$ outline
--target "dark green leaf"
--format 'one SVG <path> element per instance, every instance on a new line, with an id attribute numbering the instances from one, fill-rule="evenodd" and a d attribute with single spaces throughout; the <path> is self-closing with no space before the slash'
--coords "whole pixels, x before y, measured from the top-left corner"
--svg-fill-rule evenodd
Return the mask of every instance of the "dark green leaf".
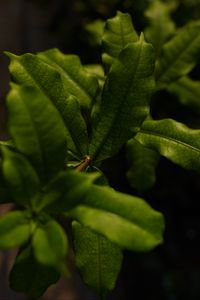
<path id="1" fill-rule="evenodd" d="M 90 228 L 98 233 L 102 234 L 112 242 L 120 246 L 120 247 L 135 251 L 147 251 L 151 249 L 162 242 L 162 236 L 164 224 L 162 215 L 154 210 L 143 200 L 139 198 L 125 194 L 119 193 L 108 187 L 96 186 L 94 185 L 85 197 L 83 204 L 70 211 L 69 214 L 80 222 L 81 224 Z"/>
<path id="2" fill-rule="evenodd" d="M 162 53 L 157 65 L 156 72 L 157 85 L 159 89 L 164 88 L 176 80 L 183 76 L 188 74 L 192 70 L 196 63 L 198 59 L 200 51 L 200 21 L 194 21 L 181 28 L 177 33 L 171 40 L 164 45 Z"/>
<path id="3" fill-rule="evenodd" d="M 101 160 L 112 156 L 119 151 L 123 144 L 137 132 L 149 112 L 149 101 L 154 88 L 154 80 L 153 76 L 154 66 L 154 52 L 152 46 L 144 41 L 143 36 L 142 35 L 138 42 L 130 44 L 125 48 L 121 52 L 118 59 L 115 60 L 107 77 L 102 97 L 102 102 L 100 111 L 94 125 L 89 152 L 92 157 L 96 160 Z"/>
<path id="4" fill-rule="evenodd" d="M 128 169 L 127 176 L 128 180 L 131 186 L 136 189 L 140 192 L 143 192 L 147 190 L 153 186 L 156 180 L 156 175 L 155 170 L 159 160 L 159 154 L 153 150 L 145 147 L 138 142 L 134 138 L 130 140 L 129 139 L 127 146 L 127 154 L 129 170 Z"/>
<path id="5" fill-rule="evenodd" d="M 145 121 L 140 131 L 136 136 L 137 140 L 144 145 L 157 151 L 162 155 L 174 162 L 185 168 L 200 171 L 200 130 L 196 130 L 188 128 L 187 126 L 181 123 L 175 121 L 171 119 L 165 119 L 158 121 Z"/>
<path id="6" fill-rule="evenodd" d="M 164 43 L 174 34 L 175 30 L 175 24 L 172 20 L 170 16 L 171 10 L 169 3 L 165 3 L 159 0 L 155 0 L 151 2 L 148 8 L 145 12 L 145 14 L 149 21 L 149 25 L 145 30 L 145 38 L 146 38 L 148 42 L 152 43 L 156 51 L 157 56 L 158 55 Z"/>
<path id="7" fill-rule="evenodd" d="M 120 270 L 123 256 L 120 248 L 101 235 L 94 232 L 78 223 L 79 222 L 74 221 L 72 225 L 73 225 L 73 230 L 75 253 L 75 257 L 76 265 L 85 283 L 104 297 L 108 291 L 112 290 L 115 286 L 118 274 Z"/>
<path id="8" fill-rule="evenodd" d="M 200 113 L 200 81 L 195 81 L 186 76 L 185 76 L 168 86 L 167 89 L 170 92 L 176 95 L 181 104 L 182 104 L 194 111 Z"/>
<path id="9" fill-rule="evenodd" d="M 35 230 L 32 241 L 34 255 L 38 263 L 48 266 L 53 267 L 57 270 L 62 272 L 65 271 L 65 262 L 67 253 L 68 243 L 66 235 L 63 229 L 57 222 L 51 219 L 44 224 L 40 224 L 40 226 Z"/>
<path id="10" fill-rule="evenodd" d="M 113 63 L 114 59 L 118 57 L 122 49 L 129 43 L 135 42 L 138 40 L 138 36 L 132 24 L 131 16 L 127 13 L 122 13 L 118 11 L 115 17 L 107 20 L 105 25 L 105 29 L 102 40 L 103 52 L 102 58 L 105 65 L 108 67 Z"/>
<path id="11" fill-rule="evenodd" d="M 50 285 L 56 283 L 60 277 L 59 273 L 54 270 L 53 268 L 39 264 L 35 258 L 32 250 L 31 246 L 27 246 L 27 247 L 21 250 L 17 256 L 15 263 L 10 273 L 9 277 L 10 287 L 14 290 L 18 292 L 23 292 L 36 299 L 40 297 Z"/>
<path id="12" fill-rule="evenodd" d="M 27 212 L 14 211 L 16 212 L 10 212 L 4 216 L 0 217 L 0 248 L 13 248 L 22 245 L 30 238 L 31 232 L 31 225 L 27 216 Z"/>
<path id="13" fill-rule="evenodd" d="M 103 20 L 99 19 L 96 20 L 90 23 L 85 26 L 85 30 L 87 31 L 89 39 L 90 44 L 93 46 L 101 45 L 103 33 L 104 31 L 105 22 Z"/>
<path id="14" fill-rule="evenodd" d="M 29 162 L 24 156 L 20 154 L 10 150 L 4 146 L 2 147 L 3 157 L 3 172 L 6 184 L 13 199 L 18 203 L 22 205 L 28 206 L 30 205 L 30 201 L 35 195 L 39 190 L 39 186 L 40 186 L 38 177 L 35 171 Z"/>
<path id="15" fill-rule="evenodd" d="M 58 112 L 49 99 L 46 97 L 38 90 L 33 87 L 19 87 L 13 84 L 12 89 L 7 98 L 8 120 L 8 127 L 17 149 L 28 157 L 38 172 L 43 182 L 46 182 L 54 176 L 55 176 L 57 172 L 63 168 L 66 154 L 66 132 L 64 124 Z"/>

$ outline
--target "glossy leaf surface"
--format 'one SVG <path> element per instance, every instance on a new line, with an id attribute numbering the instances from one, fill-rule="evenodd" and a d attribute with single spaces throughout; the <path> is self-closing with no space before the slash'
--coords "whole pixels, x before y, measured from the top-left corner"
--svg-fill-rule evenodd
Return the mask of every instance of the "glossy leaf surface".
<path id="1" fill-rule="evenodd" d="M 47 181 L 57 174 L 56 173 L 63 168 L 66 154 L 66 132 L 64 124 L 58 112 L 50 100 L 46 97 L 38 90 L 33 87 L 19 87 L 14 85 L 7 98 L 8 120 L 8 129 L 18 150 L 29 158 L 31 162 L 38 172 L 43 182 Z"/>
<path id="2" fill-rule="evenodd" d="M 127 157 L 128 161 L 129 169 L 127 173 L 127 178 L 131 186 L 140 192 L 143 192 L 149 189 L 153 186 L 156 181 L 156 167 L 158 163 L 159 159 L 159 154 L 153 150 L 145 147 L 138 142 L 138 141 L 133 138 L 133 139 L 129 140 L 127 144 Z"/>
<path id="3" fill-rule="evenodd" d="M 154 80 L 153 76 L 154 66 L 154 52 L 152 46 L 144 41 L 143 35 L 138 42 L 130 44 L 121 51 L 119 58 L 115 60 L 109 73 L 106 81 L 102 96 L 102 101 L 99 114 L 95 121 L 93 132 L 89 149 L 90 155 L 96 160 L 101 160 L 112 156 L 118 152 L 124 143 L 134 135 L 139 129 L 141 124 L 146 117 L 149 111 L 149 101 L 154 88 Z"/>
<path id="4" fill-rule="evenodd" d="M 29 238 L 31 234 L 31 227 L 29 221 L 25 212 L 16 211 L 14 212 L 10 212 L 4 216 L 0 217 L 0 248 L 13 248 L 24 244 Z"/>
<path id="5" fill-rule="evenodd" d="M 199 56 L 200 48 L 200 21 L 193 21 L 178 31 L 176 35 L 168 42 L 164 45 L 163 49 L 162 54 L 158 62 L 156 70 L 156 76 L 158 88 L 164 88 L 170 84 L 174 81 L 179 79 L 180 77 L 188 74 L 192 70 L 196 63 Z"/>
<path id="6" fill-rule="evenodd" d="M 103 51 L 102 58 L 104 63 L 107 67 L 111 65 L 112 64 L 114 59 L 118 57 L 122 49 L 129 43 L 135 42 L 138 40 L 138 36 L 134 28 L 132 23 L 131 16 L 127 13 L 122 13 L 118 11 L 115 17 L 107 20 L 105 26 L 104 35 L 103 33 L 102 41 Z"/>
<path id="7" fill-rule="evenodd" d="M 33 298 L 38 299 L 45 291 L 49 286 L 49 285 L 53 284 L 57 282 L 60 276 L 53 268 L 42 265 L 38 263 L 33 254 L 31 246 L 28 246 L 20 251 L 16 258 L 14 265 L 9 275 L 9 279 L 10 287 L 17 292 L 21 292 L 25 293 Z"/>
<path id="8" fill-rule="evenodd" d="M 143 200 L 139 198 L 117 192 L 110 188 L 99 186 L 93 186 L 88 193 L 84 200 L 83 204 L 69 212 L 69 214 L 79 221 L 83 225 L 87 226 L 98 233 L 102 234 L 111 241 L 123 248 L 135 251 L 147 251 L 151 249 L 162 242 L 162 236 L 164 224 L 162 215 L 154 210 Z"/>
<path id="9" fill-rule="evenodd" d="M 141 131 L 137 134 L 136 138 L 140 143 L 157 151 L 162 155 L 181 166 L 185 168 L 200 171 L 200 162 L 199 158 L 200 152 L 200 130 L 190 129 L 185 125 L 171 119 L 166 119 L 158 121 L 144 121 Z"/>
<path id="10" fill-rule="evenodd" d="M 99 295 L 105 296 L 108 291 L 112 290 L 115 286 L 116 279 L 120 270 L 123 256 L 120 248 L 101 235 L 94 232 L 78 223 L 79 222 L 73 221 L 73 233 L 75 252 L 75 259 L 76 265 L 84 281 L 89 287 L 98 292 Z"/>

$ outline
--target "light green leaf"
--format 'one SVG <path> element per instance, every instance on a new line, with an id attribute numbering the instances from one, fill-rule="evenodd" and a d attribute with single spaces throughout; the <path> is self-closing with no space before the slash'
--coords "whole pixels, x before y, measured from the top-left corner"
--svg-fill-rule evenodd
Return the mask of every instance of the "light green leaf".
<path id="1" fill-rule="evenodd" d="M 85 194 L 87 193 L 91 186 L 93 181 L 98 177 L 99 177 L 99 173 L 89 173 L 91 174 L 80 173 L 76 171 L 70 171 L 62 172 L 44 189 L 43 194 L 43 198 L 37 205 L 37 209 L 39 210 L 45 207 L 46 210 L 53 213 L 66 211 L 76 206 L 81 203 L 84 199 Z"/>
<path id="2" fill-rule="evenodd" d="M 4 146 L 2 147 L 3 157 L 3 162 L 2 167 L 5 180 L 10 193 L 15 201 L 21 205 L 30 206 L 30 201 L 39 191 L 40 186 L 39 179 L 35 171 L 29 162 L 24 156 L 20 154 L 10 150 Z"/>
<path id="3" fill-rule="evenodd" d="M 191 169 L 195 170 L 199 172 L 200 170 L 200 130 L 190 129 L 185 125 L 171 119 L 165 119 L 158 121 L 145 121 L 140 131 L 136 136 L 137 140 L 144 145 L 157 151 L 164 156 L 173 162 L 187 169 Z"/>
<path id="4" fill-rule="evenodd" d="M 148 42 L 152 43 L 156 51 L 156 54 L 159 55 L 161 49 L 164 43 L 174 34 L 175 30 L 175 24 L 172 20 L 170 16 L 171 10 L 169 3 L 165 3 L 159 0 L 155 0 L 151 2 L 148 8 L 145 12 L 145 16 L 146 16 L 149 22 L 149 26 L 145 29 L 144 33 L 146 38 Z"/>
<path id="5" fill-rule="evenodd" d="M 159 159 L 159 154 L 153 150 L 147 148 L 142 145 L 136 140 L 134 138 L 130 140 L 129 140 L 127 144 L 127 156 L 129 169 L 127 172 L 127 178 L 131 186 L 140 192 L 143 192 L 149 189 L 153 186 L 156 181 L 156 169 Z"/>
<path id="6" fill-rule="evenodd" d="M 34 255 L 36 259 L 40 264 L 52 267 L 61 272 L 65 270 L 65 261 L 68 247 L 68 243 L 66 235 L 63 229 L 57 222 L 50 218 L 45 224 L 41 224 L 35 231 L 33 236 L 32 243 Z"/>
<path id="7" fill-rule="evenodd" d="M 200 81 L 196 81 L 189 78 L 189 77 L 186 76 L 173 83 L 167 87 L 167 90 L 173 94 L 175 94 L 180 102 L 182 104 L 196 112 L 200 113 Z"/>
<path id="8" fill-rule="evenodd" d="M 103 50 L 102 59 L 104 63 L 107 68 L 112 64 L 114 59 L 118 57 L 122 49 L 129 43 L 135 42 L 138 40 L 138 36 L 134 28 L 132 23 L 131 16 L 127 13 L 122 13 L 118 11 L 115 17 L 107 20 L 105 26 L 105 30 L 103 35 L 102 42 Z"/>
<path id="9" fill-rule="evenodd" d="M 198 59 L 200 51 L 200 21 L 194 21 L 181 28 L 177 33 L 171 40 L 164 45 L 163 49 L 162 54 L 158 62 L 156 70 L 156 76 L 158 89 L 166 87 L 174 81 L 179 79 L 181 77 L 188 74 L 192 70 L 196 63 Z"/>
<path id="10" fill-rule="evenodd" d="M 112 242 L 124 248 L 134 251 L 147 251 L 151 249 L 162 242 L 162 236 L 164 224 L 162 215 L 158 212 L 154 210 L 143 200 L 139 198 L 125 194 L 119 193 L 108 187 L 97 186 L 93 186 L 85 197 L 84 202 L 79 206 L 69 212 L 68 214 L 76 219 L 83 225 L 103 235 Z"/>
<path id="11" fill-rule="evenodd" d="M 116 245 L 111 242 L 103 236 L 96 233 L 78 223 L 75 221 L 72 223 L 74 243 L 76 268 L 77 267 L 85 283 L 91 288 L 98 292 L 104 298 L 108 291 L 112 290 L 115 286 L 116 281 L 121 267 L 123 257 L 121 249 Z"/>
<path id="12" fill-rule="evenodd" d="M 8 119 L 8 129 L 18 150 L 28 157 L 38 172 L 43 182 L 46 182 L 54 176 L 63 168 L 66 154 L 66 132 L 64 124 L 58 112 L 49 99 L 43 95 L 40 91 L 33 87 L 19 87 L 15 85 L 12 85 L 12 89 L 8 95 L 7 99 Z"/>
<path id="13" fill-rule="evenodd" d="M 107 77 L 102 97 L 101 109 L 95 122 L 90 144 L 89 151 L 90 155 L 96 160 L 101 160 L 109 157 L 117 153 L 125 142 L 132 137 L 139 129 L 141 124 L 149 113 L 149 101 L 154 88 L 154 80 L 153 76 L 154 66 L 154 52 L 152 46 L 144 41 L 143 34 L 138 42 L 130 44 L 121 51 L 119 58 L 115 60 Z"/>
<path id="14" fill-rule="evenodd" d="M 65 92 L 67 94 L 75 96 L 80 103 L 81 106 L 88 108 L 90 108 L 95 98 L 98 88 L 98 83 L 96 77 L 91 74 L 87 72 L 81 64 L 79 57 L 75 55 L 66 55 L 61 52 L 57 49 L 51 49 L 51 50 L 40 52 L 37 56 L 56 70 L 58 71 L 62 79 Z"/>
<path id="15" fill-rule="evenodd" d="M 19 292 L 25 293 L 31 297 L 37 299 L 42 296 L 42 295 L 49 286 L 49 285 L 53 284 L 57 282 L 60 276 L 53 268 L 39 264 L 35 258 L 32 249 L 30 245 L 29 246 L 21 250 L 17 256 L 13 267 L 9 275 L 9 280 L 10 286 L 14 291 Z"/>
<path id="16" fill-rule="evenodd" d="M 31 228 L 29 220 L 26 212 L 14 211 L 15 212 L 10 212 L 4 216 L 0 217 L 0 248 L 12 248 L 23 245 L 29 238 L 31 234 Z"/>

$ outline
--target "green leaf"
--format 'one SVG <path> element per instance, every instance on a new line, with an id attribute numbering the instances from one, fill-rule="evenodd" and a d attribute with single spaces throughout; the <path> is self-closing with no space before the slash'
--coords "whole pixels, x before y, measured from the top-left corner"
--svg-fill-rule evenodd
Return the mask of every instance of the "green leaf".
<path id="1" fill-rule="evenodd" d="M 104 63 L 107 68 L 113 63 L 114 59 L 118 57 L 122 49 L 129 43 L 135 42 L 138 40 L 138 36 L 134 28 L 132 23 L 131 16 L 127 13 L 122 13 L 118 11 L 115 17 L 107 20 L 105 26 L 105 30 L 102 38 L 102 42 L 103 50 L 102 59 Z"/>
<path id="2" fill-rule="evenodd" d="M 17 256 L 13 267 L 9 275 L 9 279 L 10 287 L 17 292 L 21 292 L 25 293 L 31 297 L 37 299 L 41 296 L 50 285 L 56 283 L 60 277 L 59 273 L 54 270 L 53 268 L 39 264 L 35 258 L 32 249 L 30 245 L 29 246 L 21 250 Z"/>
<path id="3" fill-rule="evenodd" d="M 129 169 L 127 173 L 127 177 L 129 182 L 131 186 L 140 192 L 143 192 L 149 189 L 153 186 L 156 181 L 156 169 L 159 159 L 159 154 L 153 150 L 147 148 L 142 145 L 136 140 L 134 138 L 130 140 L 129 140 L 127 144 L 127 156 Z"/>
<path id="4" fill-rule="evenodd" d="M 4 216 L 0 217 L 0 248 L 13 248 L 24 244 L 29 238 L 31 234 L 31 226 L 27 216 L 27 212 L 13 211 L 15 212 L 10 212 Z"/>
<path id="5" fill-rule="evenodd" d="M 83 225 L 103 235 L 111 241 L 121 247 L 134 251 L 148 251 L 162 242 L 162 236 L 164 225 L 162 214 L 154 210 L 142 199 L 115 191 L 108 187 L 96 186 L 94 185 L 89 191 L 84 200 L 83 204 L 70 211 L 68 214 L 77 220 Z"/>
<path id="6" fill-rule="evenodd" d="M 192 70 L 196 63 L 199 57 L 200 47 L 200 21 L 194 21 L 181 28 L 177 33 L 171 40 L 164 45 L 163 49 L 162 54 L 158 62 L 156 70 L 156 76 L 158 89 L 164 88 L 170 84 L 174 81 L 179 79 L 181 77 L 188 74 Z"/>
<path id="7" fill-rule="evenodd" d="M 196 112 L 200 113 L 200 81 L 196 81 L 189 78 L 189 77 L 186 76 L 173 83 L 167 87 L 167 90 L 173 94 L 175 94 L 180 102 L 182 104 Z"/>
<path id="8" fill-rule="evenodd" d="M 154 66 L 154 52 L 152 46 L 144 41 L 142 34 L 140 39 L 138 42 L 130 44 L 121 51 L 119 58 L 115 60 L 107 77 L 102 97 L 101 109 L 95 122 L 90 144 L 89 151 L 94 160 L 101 160 L 109 157 L 117 153 L 125 142 L 132 137 L 139 129 L 141 124 L 149 113 L 149 101 L 154 88 L 154 80 L 153 76 Z"/>
<path id="9" fill-rule="evenodd" d="M 29 162 L 24 156 L 20 154 L 10 150 L 4 146 L 2 147 L 3 157 L 3 172 L 7 187 L 9 188 L 9 191 L 15 201 L 21 205 L 30 206 L 30 201 L 39 191 L 40 186 L 39 179 L 35 171 Z"/>
<path id="10" fill-rule="evenodd" d="M 137 140 L 144 145 L 157 151 L 164 156 L 173 162 L 187 169 L 192 169 L 200 172 L 200 159 L 199 161 L 200 153 L 200 130 L 190 129 L 185 125 L 176 121 L 169 119 L 164 119 L 159 121 L 145 121 L 140 131 L 136 136 Z"/>
<path id="11" fill-rule="evenodd" d="M 119 247 L 114 244 L 104 237 L 94 232 L 78 223 L 75 220 L 72 224 L 73 228 L 73 233 L 75 253 L 75 259 L 76 265 L 85 283 L 91 288 L 98 292 L 104 298 L 108 291 L 112 290 L 115 286 L 116 281 L 121 267 L 123 257 L 122 252 Z"/>
<path id="12" fill-rule="evenodd" d="M 57 213 L 61 212 L 66 211 L 76 206 L 81 203 L 84 199 L 85 194 L 87 193 L 91 186 L 93 181 L 100 175 L 96 173 L 89 174 L 81 173 L 76 171 L 72 171 L 61 172 L 44 190 L 43 199 L 38 203 L 37 208 L 39 210 L 45 207 L 48 212 Z"/>
<path id="13" fill-rule="evenodd" d="M 32 243 L 34 255 L 37 261 L 41 264 L 47 266 L 53 267 L 57 270 L 62 272 L 65 271 L 65 263 L 68 247 L 68 243 L 66 235 L 63 229 L 57 222 L 51 219 L 45 223 L 40 225 L 35 231 L 33 236 Z"/>
<path id="14" fill-rule="evenodd" d="M 175 30 L 175 24 L 172 20 L 170 16 L 171 10 L 169 3 L 165 3 L 159 0 L 155 0 L 151 2 L 148 8 L 145 12 L 145 16 L 146 16 L 149 22 L 149 26 L 146 28 L 144 33 L 146 38 L 148 42 L 152 43 L 156 51 L 156 54 L 159 55 L 161 49 L 164 43 L 174 34 Z"/>
<path id="15" fill-rule="evenodd" d="M 105 82 L 105 77 L 104 70 L 102 66 L 103 65 L 94 64 L 90 64 L 88 65 L 84 65 L 85 70 L 90 73 L 94 75 L 95 75 L 98 80 L 99 86 L 102 91 L 103 86 Z"/>
<path id="16" fill-rule="evenodd" d="M 43 182 L 46 182 L 52 178 L 59 171 L 64 167 L 66 152 L 66 132 L 64 124 L 58 112 L 49 99 L 43 95 L 40 91 L 33 87 L 19 87 L 16 85 L 12 85 L 12 89 L 8 95 L 7 99 L 8 119 L 8 129 L 18 150 L 28 157 L 40 176 Z"/>
<path id="17" fill-rule="evenodd" d="M 37 56 L 43 60 L 48 64 L 57 70 L 61 76 L 65 92 L 67 94 L 75 96 L 83 107 L 90 108 L 93 102 L 97 92 L 98 88 L 98 83 L 96 77 L 89 73 L 85 71 L 84 67 L 81 64 L 79 57 L 75 55 L 66 55 L 61 52 L 57 49 L 51 49 L 51 50 L 40 52 Z"/>

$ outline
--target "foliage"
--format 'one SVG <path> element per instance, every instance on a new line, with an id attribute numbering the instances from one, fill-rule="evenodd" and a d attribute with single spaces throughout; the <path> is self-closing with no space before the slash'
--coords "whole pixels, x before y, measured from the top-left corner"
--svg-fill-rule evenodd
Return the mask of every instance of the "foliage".
<path id="1" fill-rule="evenodd" d="M 160 155 L 185 168 L 199 171 L 200 132 L 172 119 L 151 120 L 150 111 L 151 98 L 162 89 L 174 93 L 188 106 L 198 106 L 198 83 L 187 77 L 196 64 L 200 50 L 200 22 L 194 21 L 177 30 L 171 18 L 169 5 L 157 1 L 147 9 L 149 25 L 139 36 L 133 26 L 130 15 L 119 12 L 106 22 L 104 31 L 97 28 L 97 42 L 102 41 L 102 56 L 103 66 L 95 65 L 84 66 L 77 55 L 66 55 L 55 49 L 35 54 L 26 54 L 19 56 L 7 53 L 11 61 L 9 68 L 12 78 L 11 89 L 7 97 L 7 127 L 12 141 L 0 142 L 0 202 L 13 202 L 16 209 L 0 218 L 0 247 L 3 249 L 19 247 L 19 251 L 10 274 L 10 286 L 16 291 L 26 293 L 36 298 L 40 297 L 49 285 L 56 282 L 61 275 L 68 275 L 66 260 L 68 251 L 68 235 L 72 236 L 76 265 L 84 281 L 104 299 L 108 292 L 113 289 L 121 266 L 123 249 L 143 252 L 151 250 L 163 241 L 164 220 L 162 214 L 152 208 L 141 198 L 119 192 L 110 187 L 106 178 L 101 169 L 102 164 L 119 152 L 126 143 L 129 168 L 127 175 L 130 185 L 140 192 L 150 188 L 156 180 L 155 171 Z M 72 224 L 72 231 L 67 232 L 59 221 L 61 217 L 64 225 L 69 219 Z M 163 36 L 158 36 L 158 20 L 162 20 Z M 33 266 L 33 274 L 30 274 L 30 266 Z"/>

